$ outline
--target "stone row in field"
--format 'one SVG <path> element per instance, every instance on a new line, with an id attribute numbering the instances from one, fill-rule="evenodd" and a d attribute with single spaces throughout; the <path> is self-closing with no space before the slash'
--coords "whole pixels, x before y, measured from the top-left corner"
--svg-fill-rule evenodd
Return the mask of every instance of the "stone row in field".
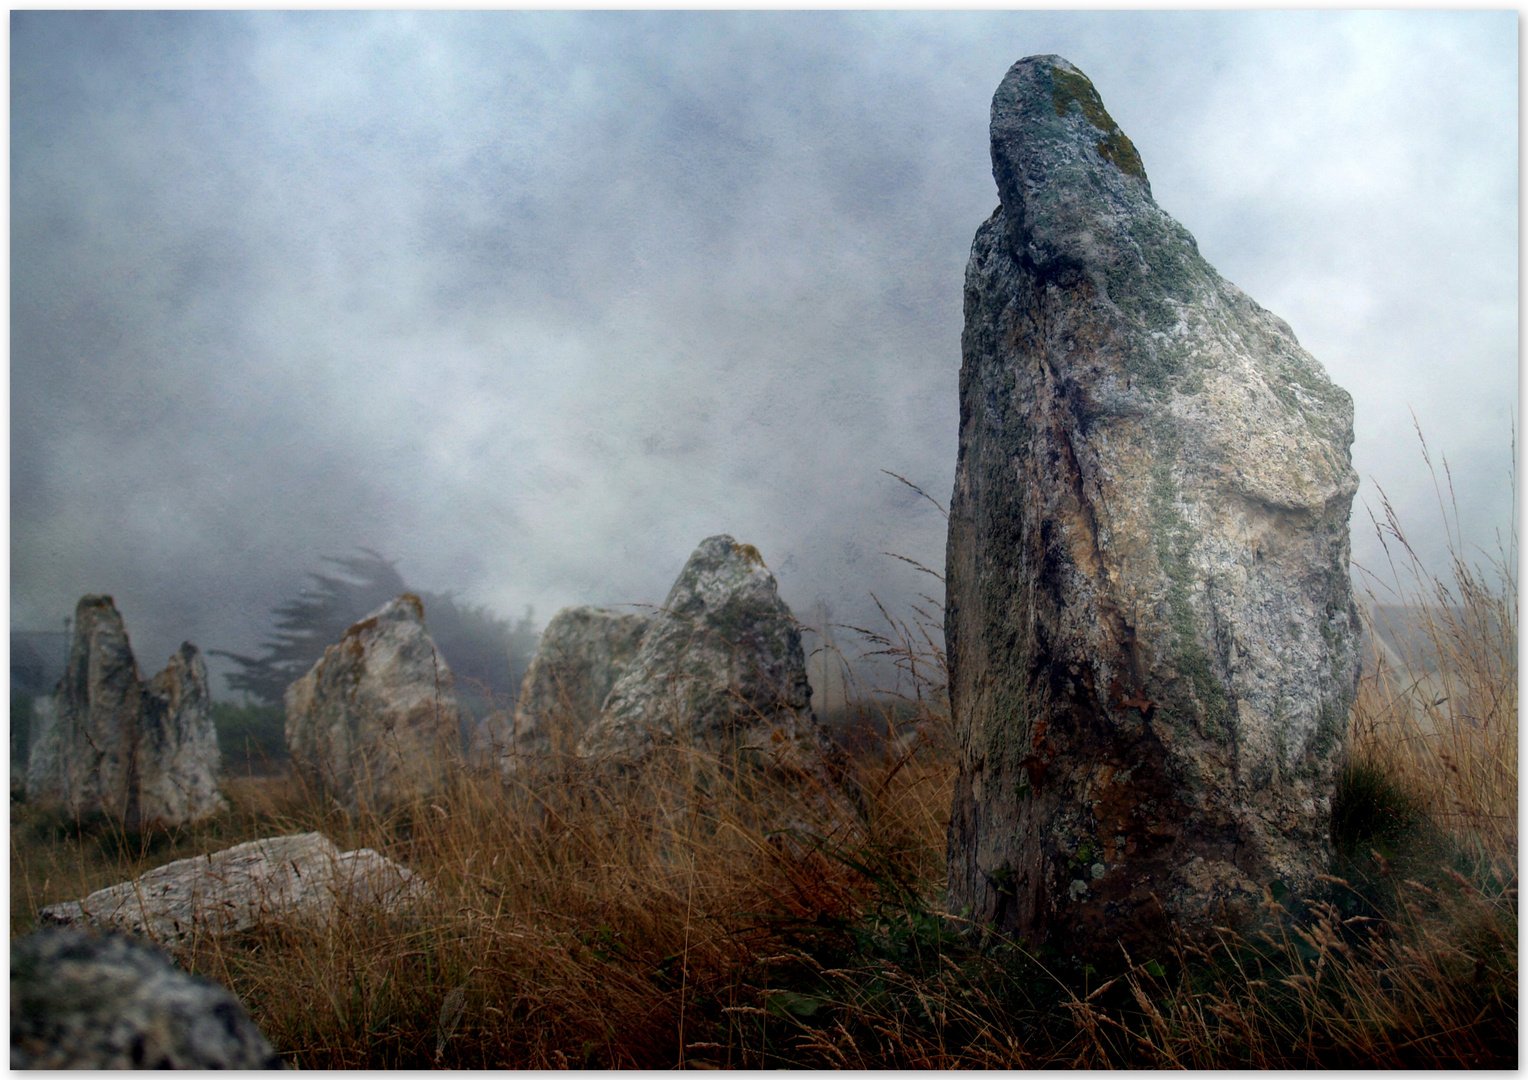
<path id="1" fill-rule="evenodd" d="M 525 677 L 513 720 L 491 720 L 472 747 L 459 745 L 460 714 L 449 667 L 432 642 L 418 597 L 402 595 L 354 625 L 286 694 L 286 735 L 294 770 L 345 805 L 382 810 L 436 790 L 466 759 L 485 760 L 509 777 L 552 755 L 563 754 L 593 762 L 640 763 L 656 746 L 679 745 L 753 758 L 781 775 L 816 775 L 834 786 L 848 782 L 846 762 L 813 715 L 799 627 L 757 550 L 722 534 L 703 541 L 686 563 L 662 607 L 651 615 L 621 614 L 585 607 L 565 609 L 551 619 Z"/>

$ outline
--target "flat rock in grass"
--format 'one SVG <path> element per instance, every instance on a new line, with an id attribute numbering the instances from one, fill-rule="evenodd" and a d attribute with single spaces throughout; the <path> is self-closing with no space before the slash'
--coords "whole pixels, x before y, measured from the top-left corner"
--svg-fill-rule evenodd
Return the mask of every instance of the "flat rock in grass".
<path id="1" fill-rule="evenodd" d="M 1139 959 L 1166 946 L 1164 914 L 1193 936 L 1250 905 L 1275 883 L 1300 894 L 1324 866 L 1334 772 L 1358 675 L 1357 618 L 1349 577 L 1349 515 L 1358 480 L 1350 464 L 1353 404 L 1282 322 L 1214 272 L 1187 231 L 1154 203 L 1142 159 L 1081 72 L 1059 56 L 1032 56 L 1011 67 L 992 101 L 991 152 L 1001 205 L 977 231 L 966 273 L 958 462 L 948 537 L 946 630 L 952 706 L 961 753 L 949 832 L 950 905 L 1008 934 L 1071 955 L 1118 963 L 1122 943 Z"/>
<path id="2" fill-rule="evenodd" d="M 659 613 L 653 617 L 633 661 L 611 688 L 598 720 L 584 738 L 579 753 L 592 758 L 638 761 L 657 744 L 691 745 L 719 752 L 751 751 L 773 766 L 793 772 L 822 771 L 825 761 L 841 772 L 840 754 L 814 719 L 799 626 L 778 592 L 776 580 L 755 548 L 723 534 L 704 540 L 687 561 Z"/>
<path id="3" fill-rule="evenodd" d="M 64 925 L 82 923 L 149 937 L 173 945 L 192 937 L 216 937 L 278 922 L 324 921 L 340 913 L 367 908 L 398 912 L 430 895 L 427 884 L 413 872 L 368 848 L 344 853 L 319 832 L 253 840 L 222 851 L 168 863 L 133 880 L 96 891 L 84 899 L 42 908 L 37 915 L 41 923 Z"/>
<path id="4" fill-rule="evenodd" d="M 536 654 L 523 677 L 513 719 L 513 733 L 500 753 L 500 767 L 513 773 L 521 762 L 557 753 L 572 754 L 588 730 L 598 721 L 602 708 L 615 685 L 632 666 L 651 621 L 648 617 L 585 606 L 562 609 L 553 616 L 542 633 Z"/>
<path id="5" fill-rule="evenodd" d="M 280 1069 L 283 1064 L 235 995 L 223 987 L 175 968 L 164 952 L 141 940 L 115 935 L 95 936 L 76 929 L 48 928 L 11 944 L 11 1068 L 16 1069 Z"/>
<path id="6" fill-rule="evenodd" d="M 380 812 L 435 792 L 461 761 L 460 717 L 452 674 L 426 628 L 422 601 L 413 594 L 402 594 L 350 627 L 339 643 L 328 647 L 314 667 L 285 691 L 286 738 L 294 771 L 353 811 L 364 807 Z"/>

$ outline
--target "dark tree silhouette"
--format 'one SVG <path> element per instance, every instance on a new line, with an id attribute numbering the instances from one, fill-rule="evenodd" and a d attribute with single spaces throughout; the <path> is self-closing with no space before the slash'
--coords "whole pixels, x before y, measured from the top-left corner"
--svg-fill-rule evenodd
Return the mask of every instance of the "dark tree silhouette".
<path id="1" fill-rule="evenodd" d="M 538 641 L 530 608 L 514 626 L 483 608 L 462 605 L 452 593 L 432 593 L 409 589 L 393 562 L 368 548 L 354 556 L 324 558 L 338 573 L 310 573 L 311 584 L 294 600 L 274 609 L 276 632 L 262 647 L 262 656 L 252 657 L 215 649 L 208 652 L 231 659 L 241 669 L 226 676 L 229 687 L 267 705 L 281 705 L 287 686 L 310 670 L 328 646 L 336 644 L 352 624 L 401 593 L 416 591 L 424 605 L 426 623 L 437 646 L 455 675 L 460 700 L 475 715 L 482 716 L 489 707 L 509 708 Z"/>

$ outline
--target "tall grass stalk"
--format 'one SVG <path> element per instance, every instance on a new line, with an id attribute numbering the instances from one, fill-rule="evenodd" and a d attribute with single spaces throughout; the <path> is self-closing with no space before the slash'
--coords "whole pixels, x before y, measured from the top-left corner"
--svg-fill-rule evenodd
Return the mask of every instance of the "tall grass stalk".
<path id="1" fill-rule="evenodd" d="M 1447 572 L 1435 574 L 1414 547 L 1387 496 L 1380 491 L 1380 515 L 1372 519 L 1388 561 L 1384 571 L 1359 569 L 1368 602 L 1370 653 L 1362 692 L 1352 718 L 1352 751 L 1356 757 L 1379 764 L 1424 807 L 1430 819 L 1476 856 L 1516 872 L 1518 802 L 1517 540 L 1513 473 L 1514 517 L 1507 537 L 1498 537 L 1497 549 L 1469 559 L 1459 527 L 1457 505 L 1446 460 L 1441 483 L 1423 434 L 1417 433 L 1451 547 Z"/>

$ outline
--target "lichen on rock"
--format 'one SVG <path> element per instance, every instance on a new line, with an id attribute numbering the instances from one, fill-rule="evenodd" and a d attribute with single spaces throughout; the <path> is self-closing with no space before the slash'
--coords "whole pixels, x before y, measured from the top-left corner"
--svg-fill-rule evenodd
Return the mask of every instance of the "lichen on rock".
<path id="1" fill-rule="evenodd" d="M 961 761 L 950 827 L 950 903 L 1008 931 L 1080 955 L 1119 956 L 1117 943 L 1162 942 L 1167 920 L 1198 931 L 1210 906 L 1236 908 L 1274 881 L 1299 891 L 1322 866 L 1334 764 L 1357 677 L 1357 618 L 1348 577 L 1352 404 L 1282 322 L 1214 272 L 1187 231 L 1154 203 L 1143 164 L 1084 74 L 1058 56 L 1034 56 L 1013 65 L 992 100 L 992 161 L 1002 205 L 977 231 L 966 275 L 959 452 L 948 545 L 946 639 Z"/>

